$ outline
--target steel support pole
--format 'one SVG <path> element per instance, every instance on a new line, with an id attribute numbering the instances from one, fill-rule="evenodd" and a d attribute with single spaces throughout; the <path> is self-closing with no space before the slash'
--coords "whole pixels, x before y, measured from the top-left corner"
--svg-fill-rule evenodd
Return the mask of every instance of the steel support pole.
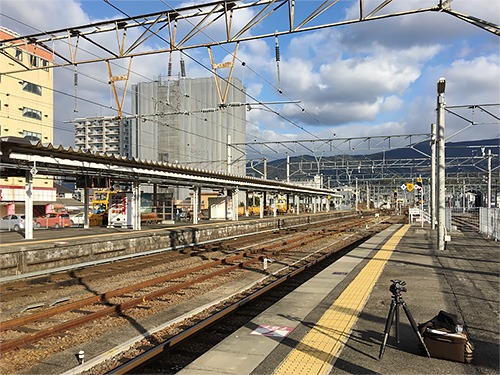
<path id="1" fill-rule="evenodd" d="M 260 208 L 260 218 L 262 219 L 264 216 L 264 195 L 262 194 L 261 193 L 259 198 Z"/>
<path id="2" fill-rule="evenodd" d="M 488 194 L 487 193 L 488 199 L 487 208 L 491 208 L 492 207 L 491 203 L 492 199 L 491 192 L 492 191 L 491 186 L 492 179 L 491 176 L 491 166 L 492 156 L 490 148 L 488 151 Z M 490 215 L 490 213 L 487 214 Z"/>
<path id="3" fill-rule="evenodd" d="M 367 201 L 366 206 L 367 210 L 370 210 L 370 188 L 368 182 L 366 182 L 366 203 Z"/>
<path id="4" fill-rule="evenodd" d="M 248 194 L 248 190 L 245 190 L 245 216 L 248 217 L 249 215 L 249 208 L 248 201 L 249 199 Z"/>
<path id="5" fill-rule="evenodd" d="M 141 196 L 140 191 L 140 182 L 138 181 L 133 181 L 133 189 L 132 193 L 133 198 L 132 207 L 132 229 L 135 230 L 141 230 L 140 209 Z M 109 226 L 109 221 L 108 224 Z"/>
<path id="6" fill-rule="evenodd" d="M 25 186 L 25 239 L 33 239 L 33 198 L 34 200 L 33 191 L 33 176 L 31 171 L 26 171 Z"/>
<path id="7" fill-rule="evenodd" d="M 90 225 L 89 221 L 89 217 L 90 195 L 90 189 L 84 188 L 84 225 L 84 229 L 88 229 Z"/>
<path id="8" fill-rule="evenodd" d="M 230 174 L 232 173 L 232 159 L 231 140 L 231 134 L 228 133 L 227 136 L 227 173 Z"/>
<path id="9" fill-rule="evenodd" d="M 287 180 L 286 180 L 288 184 L 290 181 L 290 157 L 287 153 Z"/>
<path id="10" fill-rule="evenodd" d="M 432 122 L 431 127 L 431 179 L 430 186 L 431 192 L 430 190 L 431 195 L 430 200 L 430 208 L 431 226 L 432 230 L 436 230 L 436 169 L 436 124 Z"/>
<path id="11" fill-rule="evenodd" d="M 193 188 L 192 211 L 193 217 L 193 225 L 198 224 L 198 198 L 199 200 L 198 193 L 198 189 L 195 185 Z"/>
<path id="12" fill-rule="evenodd" d="M 357 213 L 358 209 L 358 201 L 359 197 L 358 190 L 358 179 L 356 176 L 355 183 L 355 197 L 356 195 L 355 202 L 355 210 Z"/>
<path id="13" fill-rule="evenodd" d="M 238 221 L 239 216 L 238 213 L 238 198 L 239 190 L 237 189 L 236 188 L 233 192 L 232 198 L 233 208 L 233 218 L 231 218 L 235 221 Z"/>
<path id="14" fill-rule="evenodd" d="M 438 191 L 437 198 L 437 203 L 438 232 L 437 234 L 438 250 L 445 250 L 445 104 L 444 98 L 445 86 L 445 79 L 441 78 L 438 83 L 437 106 L 437 172 L 438 170 L 437 181 Z"/>

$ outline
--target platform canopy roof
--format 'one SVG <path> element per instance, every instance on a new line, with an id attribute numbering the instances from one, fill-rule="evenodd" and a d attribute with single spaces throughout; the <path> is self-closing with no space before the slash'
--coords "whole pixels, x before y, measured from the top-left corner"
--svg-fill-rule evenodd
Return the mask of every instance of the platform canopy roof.
<path id="1" fill-rule="evenodd" d="M 282 182 L 235 175 L 189 167 L 178 164 L 173 164 L 84 151 L 70 147 L 57 146 L 15 137 L 0 137 L 0 147 L 2 170 L 2 175 L 7 175 L 7 168 L 10 172 L 23 170 L 34 174 L 71 177 L 89 176 L 110 178 L 115 181 L 129 182 L 136 181 L 146 184 L 154 184 L 170 186 L 182 186 L 218 189 L 234 189 L 275 193 L 303 194 L 317 196 L 334 196 L 334 190 L 321 189 L 296 185 Z"/>

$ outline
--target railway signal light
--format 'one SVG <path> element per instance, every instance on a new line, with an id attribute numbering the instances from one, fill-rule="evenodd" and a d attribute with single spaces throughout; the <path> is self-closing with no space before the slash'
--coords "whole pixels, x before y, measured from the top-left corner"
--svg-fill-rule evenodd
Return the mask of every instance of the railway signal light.
<path id="1" fill-rule="evenodd" d="M 394 190 L 394 198 L 397 198 L 397 190 Z"/>

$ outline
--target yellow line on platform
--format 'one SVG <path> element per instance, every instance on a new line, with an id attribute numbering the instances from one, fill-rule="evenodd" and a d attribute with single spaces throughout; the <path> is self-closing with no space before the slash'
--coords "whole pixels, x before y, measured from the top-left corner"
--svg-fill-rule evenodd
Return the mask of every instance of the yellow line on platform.
<path id="1" fill-rule="evenodd" d="M 362 310 L 374 286 L 393 251 L 411 225 L 405 225 L 392 236 L 367 264 L 302 340 L 288 355 L 276 370 L 275 375 L 299 375 L 312 374 L 317 375 L 329 373 L 333 361 L 348 338 L 355 321 Z"/>

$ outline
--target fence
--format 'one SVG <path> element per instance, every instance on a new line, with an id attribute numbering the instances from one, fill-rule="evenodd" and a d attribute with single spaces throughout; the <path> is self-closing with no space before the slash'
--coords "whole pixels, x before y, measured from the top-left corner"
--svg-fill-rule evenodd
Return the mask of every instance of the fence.
<path id="1" fill-rule="evenodd" d="M 496 240 L 500 240 L 500 232 L 499 234 L 500 226 L 500 208 L 480 208 L 479 213 L 479 231 L 487 235 L 495 238 Z"/>
<path id="2" fill-rule="evenodd" d="M 469 231 L 479 231 L 479 209 L 475 207 L 471 208 L 453 207 L 455 208 L 446 208 L 445 213 L 445 223 L 446 229 L 450 231 L 457 230 L 464 232 Z"/>

